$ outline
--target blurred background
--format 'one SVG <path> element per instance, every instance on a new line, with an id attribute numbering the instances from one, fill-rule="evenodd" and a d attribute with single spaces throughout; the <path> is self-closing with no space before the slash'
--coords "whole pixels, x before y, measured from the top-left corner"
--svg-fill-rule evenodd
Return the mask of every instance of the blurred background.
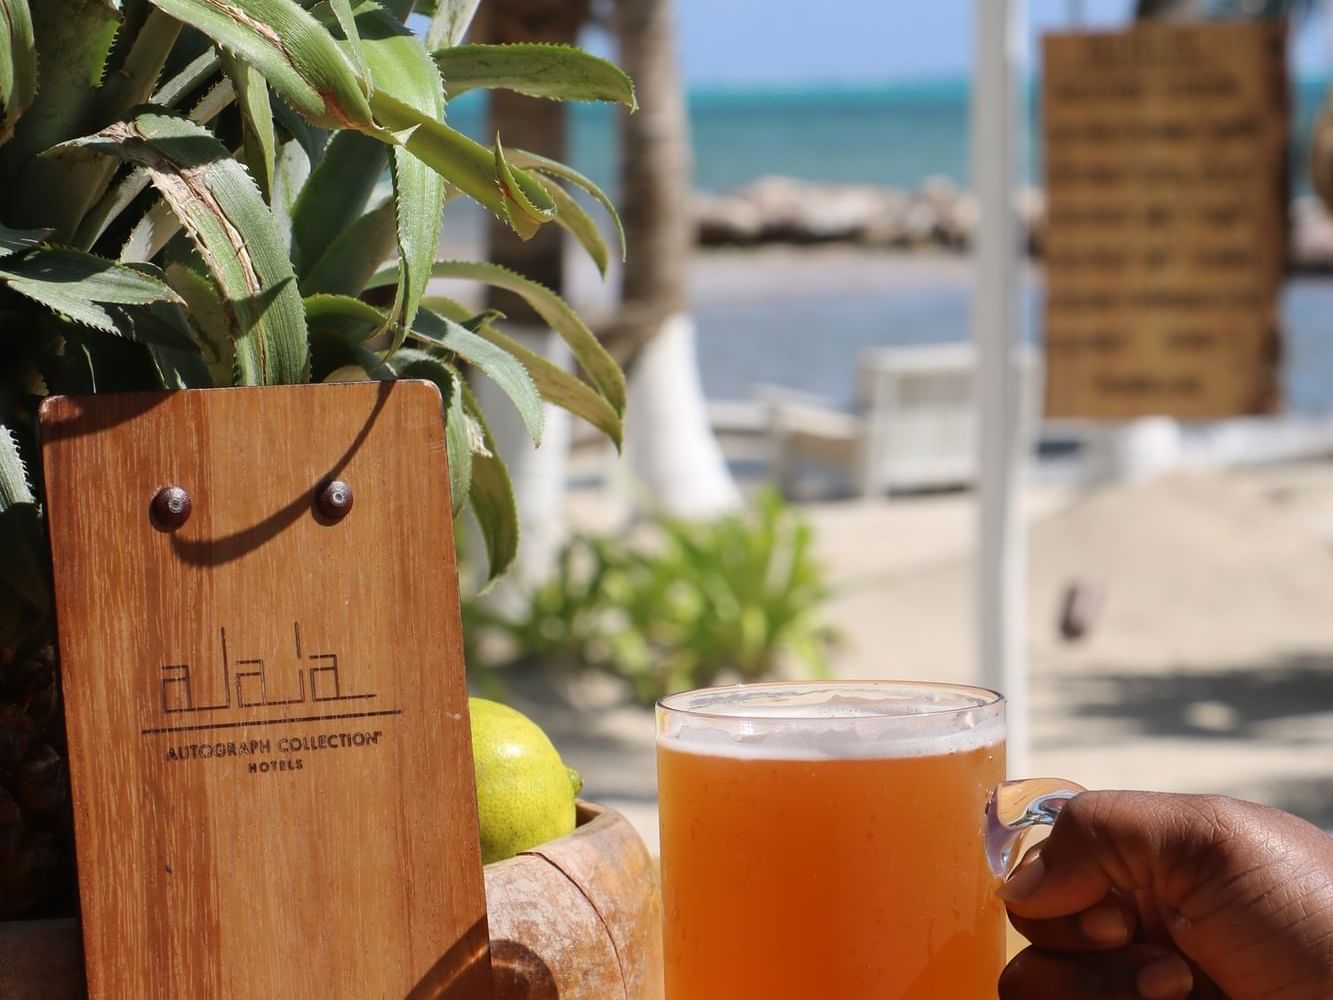
<path id="1" fill-rule="evenodd" d="M 474 688 L 503 696 L 538 719 L 587 780 L 587 796 L 624 810 L 656 844 L 652 700 L 667 690 L 767 676 L 903 677 L 974 682 L 982 679 L 976 630 L 977 422 L 972 311 L 980 205 L 973 191 L 971 134 L 978 45 L 973 0 L 915 3 L 860 0 L 485 0 L 472 40 L 578 42 L 619 62 L 638 82 L 638 113 L 469 93 L 448 106 L 454 127 L 565 160 L 606 188 L 624 215 L 629 255 L 601 274 L 554 226 L 521 244 L 457 202 L 446 210 L 445 242 L 460 256 L 482 252 L 563 292 L 628 367 L 631 397 L 623 455 L 555 409 L 536 453 L 503 399 L 483 399 L 515 482 L 524 534 L 518 569 L 499 589 L 468 601 L 469 665 Z M 1333 126 L 1328 118 L 1333 12 L 1321 3 L 1029 0 L 1020 62 L 1021 154 L 1015 193 L 1019 336 L 1041 353 L 1045 206 L 1041 143 L 1041 35 L 1055 31 L 1124 29 L 1137 19 L 1284 18 L 1289 34 L 1289 230 L 1281 308 L 1282 402 L 1273 416 L 1186 423 L 1151 417 L 1115 424 L 1033 418 L 1023 425 L 1020 507 L 1024 633 L 1019 657 L 1031 683 L 1031 769 L 1099 786 L 1221 792 L 1278 804 L 1333 831 L 1333 220 L 1318 192 L 1333 189 Z M 528 346 L 564 362 L 555 339 L 516 300 L 486 302 L 507 314 Z M 611 234 L 610 218 L 590 201 L 589 210 Z M 910 389 L 923 372 L 936 388 Z"/>

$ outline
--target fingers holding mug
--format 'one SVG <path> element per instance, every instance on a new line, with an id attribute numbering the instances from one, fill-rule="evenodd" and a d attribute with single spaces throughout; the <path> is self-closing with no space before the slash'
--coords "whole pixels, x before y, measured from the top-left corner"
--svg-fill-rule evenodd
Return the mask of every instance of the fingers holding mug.
<path id="1" fill-rule="evenodd" d="M 1028 942 L 1046 951 L 1057 952 L 1094 952 L 1123 948 L 1135 940 L 1138 927 L 1137 915 L 1132 903 L 1119 894 L 1111 894 L 1093 906 L 1072 915 L 1042 920 L 1027 919 L 1010 913 L 1010 921 L 1016 931 Z"/>
<path id="2" fill-rule="evenodd" d="M 1031 946 L 1011 961 L 1000 979 L 999 1000 L 1069 1000 L 1074 997 L 1084 1000 L 1182 1000 L 1216 995 L 1195 990 L 1204 985 L 1196 981 L 1193 969 L 1178 953 L 1168 947 L 1152 944 L 1135 944 L 1115 950 L 1093 953 L 1081 952 L 1058 953 Z"/>

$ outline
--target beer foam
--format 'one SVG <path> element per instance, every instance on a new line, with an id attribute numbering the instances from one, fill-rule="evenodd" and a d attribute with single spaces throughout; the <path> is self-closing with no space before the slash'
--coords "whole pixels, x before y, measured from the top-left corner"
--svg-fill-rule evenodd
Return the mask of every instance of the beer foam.
<path id="1" fill-rule="evenodd" d="M 769 704 L 703 700 L 667 713 L 658 734 L 658 744 L 673 750 L 742 759 L 775 760 L 875 759 L 929 756 L 967 752 L 1001 744 L 1005 738 L 1002 703 L 986 703 L 961 695 L 922 703 L 832 695 L 818 701 L 794 704 Z"/>

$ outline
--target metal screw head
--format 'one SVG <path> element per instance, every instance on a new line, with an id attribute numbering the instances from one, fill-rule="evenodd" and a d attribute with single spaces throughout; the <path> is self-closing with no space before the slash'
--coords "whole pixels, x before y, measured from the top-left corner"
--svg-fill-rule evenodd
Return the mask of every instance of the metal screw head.
<path id="1" fill-rule="evenodd" d="M 350 485 L 342 480 L 335 479 L 323 485 L 317 494 L 316 505 L 320 514 L 329 521 L 339 521 L 349 513 L 353 505 L 353 494 Z"/>
<path id="2" fill-rule="evenodd" d="M 191 513 L 192 501 L 187 491 L 181 487 L 173 485 L 163 488 L 155 495 L 150 506 L 150 520 L 159 531 L 168 532 L 176 530 L 186 523 Z"/>

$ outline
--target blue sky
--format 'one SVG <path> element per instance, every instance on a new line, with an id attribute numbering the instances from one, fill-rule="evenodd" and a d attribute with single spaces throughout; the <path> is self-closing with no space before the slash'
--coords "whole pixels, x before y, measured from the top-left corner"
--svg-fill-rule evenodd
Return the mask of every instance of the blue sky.
<path id="1" fill-rule="evenodd" d="M 687 79 L 691 84 L 807 83 L 954 76 L 967 73 L 971 61 L 973 0 L 681 0 L 677 0 L 681 51 Z M 1318 19 L 1303 29 L 1295 50 L 1295 62 L 1306 73 L 1333 66 L 1327 22 Z M 1068 12 L 1081 4 L 1067 0 L 1029 0 L 1030 36 L 1069 25 Z M 1112 25 L 1125 23 L 1132 0 L 1081 0 L 1087 25 Z"/>

